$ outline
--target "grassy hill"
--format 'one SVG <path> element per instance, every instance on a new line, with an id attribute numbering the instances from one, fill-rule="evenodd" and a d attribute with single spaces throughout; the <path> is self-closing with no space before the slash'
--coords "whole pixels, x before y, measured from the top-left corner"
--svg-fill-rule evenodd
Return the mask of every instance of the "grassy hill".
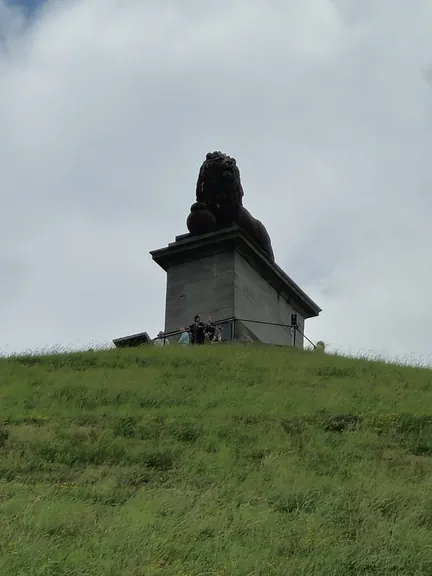
<path id="1" fill-rule="evenodd" d="M 148 348 L 34 357 L 30 356 L 0 360 L 0 575 L 5 576 L 290 576 L 432 575 L 432 371 L 273 347 L 225 346 L 181 349 L 173 345 L 168 349 Z"/>

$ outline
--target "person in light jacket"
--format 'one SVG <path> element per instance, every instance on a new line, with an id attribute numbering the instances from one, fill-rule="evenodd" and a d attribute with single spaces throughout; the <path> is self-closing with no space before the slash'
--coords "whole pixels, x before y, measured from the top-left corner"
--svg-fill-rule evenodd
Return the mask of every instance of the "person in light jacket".
<path id="1" fill-rule="evenodd" d="M 188 331 L 185 327 L 181 327 L 180 330 L 181 333 L 178 342 L 179 344 L 186 345 L 190 343 L 190 335 Z"/>
<path id="2" fill-rule="evenodd" d="M 159 346 L 164 346 L 169 345 L 169 339 L 165 337 L 165 335 L 163 331 L 160 331 L 158 334 L 157 338 L 154 341 L 154 345 Z"/>

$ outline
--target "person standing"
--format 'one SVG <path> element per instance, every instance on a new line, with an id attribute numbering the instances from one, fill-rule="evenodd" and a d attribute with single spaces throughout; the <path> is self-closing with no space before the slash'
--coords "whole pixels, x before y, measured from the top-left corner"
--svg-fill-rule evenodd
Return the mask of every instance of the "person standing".
<path id="1" fill-rule="evenodd" d="M 154 345 L 159 346 L 164 346 L 169 345 L 169 339 L 167 338 L 166 337 L 163 331 L 160 331 L 158 334 L 157 338 L 154 341 Z"/>
<path id="2" fill-rule="evenodd" d="M 205 334 L 206 338 L 210 341 L 210 344 L 212 342 L 215 334 L 216 328 L 216 326 L 211 317 L 210 315 L 208 318 L 207 324 L 205 326 Z"/>
<path id="3" fill-rule="evenodd" d="M 213 339 L 211 343 L 213 344 L 222 342 L 222 326 L 219 324 L 215 326 L 215 331 Z"/>
<path id="4" fill-rule="evenodd" d="M 191 344 L 195 345 L 199 345 L 204 344 L 205 338 L 205 326 L 203 322 L 201 322 L 199 314 L 194 317 L 194 323 L 190 325 L 191 340 Z"/>
<path id="5" fill-rule="evenodd" d="M 190 335 L 188 331 L 185 327 L 181 327 L 180 330 L 181 333 L 178 342 L 179 344 L 186 345 L 190 343 Z"/>

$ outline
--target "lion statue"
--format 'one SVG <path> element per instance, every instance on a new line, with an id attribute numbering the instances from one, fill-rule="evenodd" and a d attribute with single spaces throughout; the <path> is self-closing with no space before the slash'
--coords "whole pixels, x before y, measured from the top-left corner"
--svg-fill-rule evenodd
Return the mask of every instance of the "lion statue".
<path id="1" fill-rule="evenodd" d="M 217 151 L 208 154 L 200 169 L 196 187 L 196 201 L 191 207 L 191 211 L 187 219 L 187 225 L 189 232 L 193 235 L 200 235 L 216 231 L 236 224 L 257 244 L 270 260 L 274 261 L 274 256 L 270 238 L 265 226 L 251 215 L 243 206 L 243 189 L 241 184 L 240 173 L 235 159 Z"/>

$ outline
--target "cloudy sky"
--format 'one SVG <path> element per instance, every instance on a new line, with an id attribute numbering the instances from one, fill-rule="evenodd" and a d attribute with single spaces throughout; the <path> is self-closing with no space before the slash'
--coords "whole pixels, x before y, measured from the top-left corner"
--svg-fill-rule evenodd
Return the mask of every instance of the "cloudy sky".
<path id="1" fill-rule="evenodd" d="M 432 179 L 429 163 L 432 147 L 432 38 L 430 34 L 431 0 L 218 0 L 75 0 L 49 1 L 35 10 L 36 1 L 0 1 L 0 176 L 1 188 L 0 267 L 0 350 L 5 353 L 56 346 L 82 347 L 146 329 L 153 336 L 163 325 L 166 274 L 150 259 L 149 250 L 161 247 L 186 230 L 185 220 L 194 197 L 197 171 L 207 151 L 220 150 L 236 157 L 241 170 L 247 208 L 264 222 L 272 237 L 277 262 L 324 309 L 320 318 L 308 321 L 305 332 L 312 340 L 323 339 L 334 349 L 424 359 L 431 355 L 432 295 L 431 239 Z"/>

